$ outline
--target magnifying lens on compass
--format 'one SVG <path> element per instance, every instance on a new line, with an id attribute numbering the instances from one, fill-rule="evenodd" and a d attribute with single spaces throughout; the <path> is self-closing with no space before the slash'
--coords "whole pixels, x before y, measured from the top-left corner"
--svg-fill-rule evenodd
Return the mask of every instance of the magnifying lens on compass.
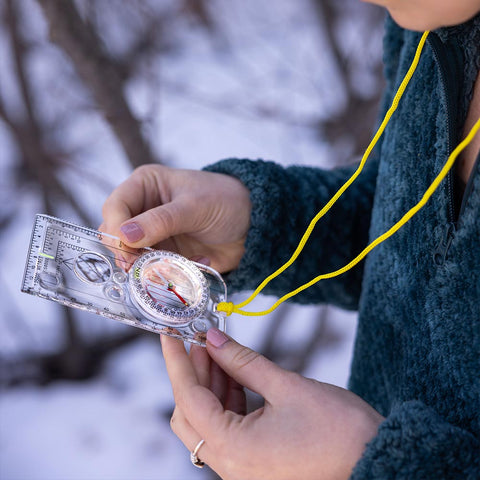
<path id="1" fill-rule="evenodd" d="M 153 251 L 139 257 L 130 269 L 128 283 L 132 301 L 139 310 L 150 319 L 174 326 L 179 326 L 187 324 L 193 319 L 203 315 L 207 307 L 210 294 L 207 280 L 195 263 L 176 253 L 167 251 Z"/>

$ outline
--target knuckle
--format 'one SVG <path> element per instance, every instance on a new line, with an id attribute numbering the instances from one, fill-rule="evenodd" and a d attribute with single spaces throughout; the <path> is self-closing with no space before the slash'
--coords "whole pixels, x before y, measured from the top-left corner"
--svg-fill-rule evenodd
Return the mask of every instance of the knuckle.
<path id="1" fill-rule="evenodd" d="M 285 369 L 284 374 L 282 381 L 288 388 L 292 389 L 296 389 L 300 388 L 301 389 L 303 384 L 307 379 L 301 375 L 299 373 L 286 370 Z"/>
<path id="2" fill-rule="evenodd" d="M 250 349 L 246 347 L 242 347 L 238 352 L 236 352 L 232 359 L 233 364 L 239 369 L 245 368 L 253 363 L 258 361 L 262 356 L 257 352 Z"/>
<path id="3" fill-rule="evenodd" d="M 102 217 L 104 218 L 107 213 L 108 213 L 110 197 L 108 197 L 105 201 L 102 207 Z"/>
<path id="4" fill-rule="evenodd" d="M 101 211 L 102 219 L 104 224 L 109 218 L 110 214 L 110 207 L 108 203 L 109 202 L 108 197 L 107 199 L 103 205 Z"/>
<path id="5" fill-rule="evenodd" d="M 151 217 L 149 220 L 153 226 L 154 231 L 158 231 L 165 232 L 167 235 L 175 229 L 176 220 L 175 216 L 170 209 L 164 208 L 156 208 L 149 211 Z"/>
<path id="6" fill-rule="evenodd" d="M 107 219 L 112 212 L 112 210 L 114 211 L 115 210 L 115 206 L 114 191 L 107 197 L 102 207 L 102 217 L 103 219 Z"/>
<path id="7" fill-rule="evenodd" d="M 175 409 L 170 419 L 170 427 L 173 432 L 176 433 L 179 426 L 178 415 L 177 410 Z"/>
<path id="8" fill-rule="evenodd" d="M 145 164 L 137 167 L 133 170 L 132 175 L 133 176 L 142 176 L 140 177 L 152 175 L 151 174 L 155 167 L 155 165 L 149 164 Z"/>

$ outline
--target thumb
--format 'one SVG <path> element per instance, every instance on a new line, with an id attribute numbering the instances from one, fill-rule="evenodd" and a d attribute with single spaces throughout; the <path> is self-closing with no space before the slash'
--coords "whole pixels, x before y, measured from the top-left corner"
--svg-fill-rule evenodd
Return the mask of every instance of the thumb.
<path id="1" fill-rule="evenodd" d="M 172 236 L 189 232 L 192 222 L 192 211 L 177 200 L 148 210 L 134 217 L 123 223 L 120 227 L 120 236 L 123 242 L 130 246 L 137 248 L 151 246 L 156 244 Z"/>
<path id="2" fill-rule="evenodd" d="M 207 348 L 210 356 L 222 369 L 228 375 L 242 385 L 255 392 L 261 395 L 268 401 L 273 398 L 280 388 L 289 372 L 281 368 L 260 354 L 238 343 L 216 328 L 210 328 L 207 333 Z"/>

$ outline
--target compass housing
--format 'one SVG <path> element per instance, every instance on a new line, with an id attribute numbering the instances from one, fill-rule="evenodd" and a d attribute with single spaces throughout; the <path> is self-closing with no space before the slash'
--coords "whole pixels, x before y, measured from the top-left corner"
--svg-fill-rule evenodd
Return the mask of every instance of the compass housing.
<path id="1" fill-rule="evenodd" d="M 191 261 L 180 255 L 173 252 L 157 250 L 143 254 L 135 261 L 129 272 L 128 284 L 132 301 L 139 310 L 152 321 L 171 326 L 182 326 L 203 315 L 207 307 L 209 298 L 209 287 L 205 277 L 197 266 Z"/>

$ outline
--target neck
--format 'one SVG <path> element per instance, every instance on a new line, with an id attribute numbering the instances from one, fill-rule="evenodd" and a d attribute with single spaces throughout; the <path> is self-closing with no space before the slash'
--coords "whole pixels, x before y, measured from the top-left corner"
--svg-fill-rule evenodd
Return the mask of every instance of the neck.
<path id="1" fill-rule="evenodd" d="M 478 132 L 477 134 L 469 145 L 465 148 L 460 157 L 456 168 L 456 172 L 461 181 L 466 184 L 472 173 L 476 158 L 478 157 L 480 150 L 480 135 Z M 479 71 L 475 83 L 473 96 L 469 108 L 463 131 L 465 137 L 475 123 L 480 117 L 480 73 Z"/>

